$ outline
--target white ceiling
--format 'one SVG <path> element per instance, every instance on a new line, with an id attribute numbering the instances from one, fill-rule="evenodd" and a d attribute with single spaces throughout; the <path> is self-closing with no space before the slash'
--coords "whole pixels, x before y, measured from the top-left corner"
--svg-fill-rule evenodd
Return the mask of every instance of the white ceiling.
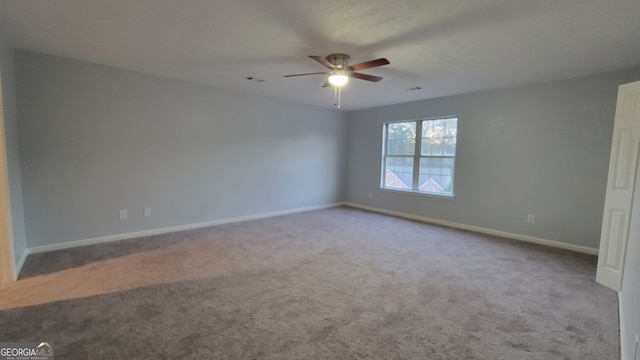
<path id="1" fill-rule="evenodd" d="M 333 90 L 320 88 L 325 80 L 322 75 L 286 78 L 281 75 L 325 70 L 306 55 L 350 54 L 353 64 L 385 56 L 392 64 L 361 72 L 385 77 L 379 84 L 353 79 L 343 91 L 343 110 L 352 110 L 462 93 L 563 79 L 640 66 L 640 0 L 280 0 L 0 0 L 0 33 L 15 47 L 271 97 L 326 107 L 333 107 Z M 246 81 L 248 75 L 265 81 Z M 408 91 L 418 85 L 422 90 Z"/>

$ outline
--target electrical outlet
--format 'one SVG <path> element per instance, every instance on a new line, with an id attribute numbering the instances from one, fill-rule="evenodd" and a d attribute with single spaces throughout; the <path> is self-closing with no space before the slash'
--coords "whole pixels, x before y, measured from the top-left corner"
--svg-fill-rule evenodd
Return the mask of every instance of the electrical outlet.
<path id="1" fill-rule="evenodd" d="M 535 216 L 531 214 L 530 213 L 527 217 L 527 223 L 533 224 L 535 221 Z"/>
<path id="2" fill-rule="evenodd" d="M 127 218 L 127 210 L 120 210 L 119 213 L 119 219 L 122 220 L 126 220 Z"/>
<path id="3" fill-rule="evenodd" d="M 305 197 L 305 192 L 301 192 L 300 195 L 301 199 L 304 199 Z"/>
<path id="4" fill-rule="evenodd" d="M 372 192 L 369 192 L 368 196 L 369 198 L 373 198 L 373 196 Z"/>
<path id="5" fill-rule="evenodd" d="M 151 208 L 149 207 L 145 207 L 143 213 L 145 217 L 147 217 L 151 216 Z"/>

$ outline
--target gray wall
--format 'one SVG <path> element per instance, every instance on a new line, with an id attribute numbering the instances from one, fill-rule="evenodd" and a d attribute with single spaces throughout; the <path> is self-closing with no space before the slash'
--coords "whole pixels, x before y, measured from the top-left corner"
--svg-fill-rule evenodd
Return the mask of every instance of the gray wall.
<path id="1" fill-rule="evenodd" d="M 483 92 L 382 107 L 349 113 L 347 118 L 349 139 L 345 197 L 348 202 L 437 219 L 593 248 L 598 248 L 617 92 L 617 85 L 640 79 L 640 70 L 635 70 L 518 88 Z M 441 116 L 458 115 L 459 121 L 454 200 L 383 190 L 379 189 L 380 179 L 383 122 Z M 535 224 L 527 224 L 527 214 L 535 214 Z"/>
<path id="2" fill-rule="evenodd" d="M 337 111 L 300 105 L 77 61 L 16 50 L 15 61 L 27 243 L 29 247 L 131 232 L 190 224 L 270 212 L 331 204 L 340 200 L 345 160 L 346 126 L 343 114 Z M 125 221 L 118 219 L 118 209 L 128 209 L 130 218 Z M 143 207 L 152 207 L 152 217 L 143 217 Z"/>
<path id="3" fill-rule="evenodd" d="M 6 148 L 10 206 L 11 210 L 15 263 L 17 267 L 21 260 L 26 254 L 26 247 L 25 228 L 23 214 L 23 202 L 19 152 L 18 147 L 18 133 L 16 111 L 15 86 L 14 65 L 14 51 L 0 39 L 0 73 L 2 77 L 2 92 L 4 112 L 4 125 Z"/>

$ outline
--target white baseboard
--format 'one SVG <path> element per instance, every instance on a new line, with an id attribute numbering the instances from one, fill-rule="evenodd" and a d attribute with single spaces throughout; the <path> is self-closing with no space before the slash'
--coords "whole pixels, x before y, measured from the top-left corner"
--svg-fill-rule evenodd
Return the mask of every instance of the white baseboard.
<path id="1" fill-rule="evenodd" d="M 13 280 L 17 280 L 17 278 L 22 270 L 23 267 L 30 252 L 28 248 L 26 248 L 22 256 L 18 262 L 15 267 L 15 275 L 16 279 Z"/>
<path id="2" fill-rule="evenodd" d="M 570 244 L 524 235 L 512 233 L 480 227 L 458 223 L 437 219 L 430 218 L 412 214 L 363 205 L 343 201 L 342 205 L 365 210 L 404 218 L 439 225 L 486 234 L 537 244 L 594 255 L 598 254 L 599 249 Z"/>
<path id="3" fill-rule="evenodd" d="M 216 220 L 170 227 L 146 230 L 142 231 L 119 234 L 71 241 L 47 245 L 35 246 L 27 249 L 27 254 L 31 254 L 71 248 L 90 245 L 105 243 L 122 240 L 148 236 L 188 230 L 231 223 L 241 222 L 284 215 L 328 208 L 339 206 L 341 204 L 332 204 L 284 210 L 243 216 Z"/>
<path id="4" fill-rule="evenodd" d="M 284 210 L 216 220 L 205 222 L 126 233 L 71 241 L 53 244 L 30 247 L 26 249 L 25 253 L 16 267 L 16 275 L 20 272 L 28 255 L 38 253 L 116 241 L 134 238 L 161 234 L 194 229 L 225 224 L 259 219 L 290 214 L 329 208 L 343 205 L 370 211 L 439 225 L 466 230 L 549 246 L 590 254 L 597 255 L 598 249 L 563 243 L 555 241 L 528 236 L 468 225 L 420 216 L 412 214 L 368 206 L 347 202 Z"/>

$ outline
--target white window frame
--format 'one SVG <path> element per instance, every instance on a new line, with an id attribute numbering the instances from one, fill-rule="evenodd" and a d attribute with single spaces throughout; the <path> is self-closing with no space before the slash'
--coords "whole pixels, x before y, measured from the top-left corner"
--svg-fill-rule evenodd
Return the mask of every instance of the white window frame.
<path id="1" fill-rule="evenodd" d="M 457 151 L 457 147 L 459 116 L 441 116 L 421 119 L 391 121 L 383 123 L 383 134 L 382 141 L 383 141 L 381 161 L 380 184 L 380 188 L 384 190 L 413 193 L 424 195 L 448 198 L 454 198 L 455 192 L 455 171 Z M 385 186 L 386 167 L 386 159 L 389 157 L 411 157 L 411 155 L 387 155 L 388 140 L 387 136 L 388 132 L 388 125 L 398 123 L 412 123 L 413 121 L 416 125 L 416 133 L 415 146 L 413 158 L 412 189 L 404 189 L 393 187 L 389 187 Z M 454 156 L 446 155 L 439 156 L 431 155 L 421 155 L 423 122 L 428 121 L 444 120 L 456 118 L 456 150 Z M 452 180 L 452 190 L 451 194 L 439 192 L 425 191 L 419 190 L 420 162 L 422 158 L 428 158 L 453 159 L 453 166 L 451 176 Z"/>

